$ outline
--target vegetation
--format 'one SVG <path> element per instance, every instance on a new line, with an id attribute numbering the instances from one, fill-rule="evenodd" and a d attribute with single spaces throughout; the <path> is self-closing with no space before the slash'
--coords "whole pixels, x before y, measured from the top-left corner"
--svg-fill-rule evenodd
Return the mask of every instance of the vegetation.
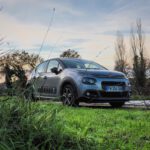
<path id="1" fill-rule="evenodd" d="M 137 26 L 136 33 L 134 33 L 133 29 L 131 32 L 131 47 L 133 55 L 133 70 L 134 74 L 135 86 L 137 87 L 137 91 L 139 92 L 140 95 L 142 93 L 142 89 L 145 87 L 146 79 L 146 60 L 144 55 L 145 51 L 144 42 L 144 36 L 143 36 L 141 20 L 137 20 Z"/>
<path id="2" fill-rule="evenodd" d="M 149 111 L 126 109 L 98 109 L 86 108 L 82 107 L 78 108 L 65 107 L 59 104 L 55 104 L 50 102 L 40 102 L 36 103 L 26 102 L 19 99 L 17 97 L 12 99 L 2 97 L 0 100 L 0 119 L 1 117 L 0 126 L 0 150 L 10 150 L 8 149 L 14 150 L 18 149 L 22 150 L 53 149 L 63 149 L 67 150 L 84 149 L 96 149 L 100 150 L 107 149 L 145 149 L 145 150 L 150 148 L 150 130 L 149 126 L 150 118 L 150 113 Z"/>
<path id="3" fill-rule="evenodd" d="M 0 57 L 0 69 L 5 75 L 6 80 L 5 78 L 7 88 L 11 88 L 12 86 L 12 77 L 15 75 L 19 80 L 20 86 L 23 87 L 25 86 L 26 82 L 25 67 L 29 69 L 29 70 L 34 68 L 35 67 L 37 63 L 41 62 L 43 60 L 38 56 L 40 55 L 30 54 L 24 51 L 15 51 L 15 52 L 8 54 L 3 55 L 5 56 Z"/>
<path id="4" fill-rule="evenodd" d="M 74 50 L 69 49 L 65 51 L 59 56 L 62 57 L 75 58 L 77 58 L 82 57 L 78 54 L 79 53 Z"/>
<path id="5" fill-rule="evenodd" d="M 123 36 L 119 31 L 117 34 L 117 37 L 115 45 L 116 58 L 115 63 L 115 69 L 114 67 L 115 70 L 125 73 L 126 75 L 129 67 L 128 61 L 127 63 L 127 58 L 126 49 Z"/>
<path id="6" fill-rule="evenodd" d="M 115 53 L 116 58 L 115 63 L 115 70 L 123 72 L 133 78 L 131 83 L 133 90 L 132 89 L 133 94 L 140 95 L 149 95 L 150 91 L 149 90 L 149 76 L 147 76 L 146 72 L 149 71 L 150 67 L 150 60 L 145 55 L 145 37 L 143 33 L 142 27 L 142 23 L 140 19 L 138 19 L 136 23 L 136 26 L 131 29 L 130 44 L 130 56 L 131 60 L 127 59 L 127 57 L 128 57 L 126 52 L 127 50 L 125 46 L 125 44 L 123 36 L 120 32 L 118 32 L 116 41 L 115 45 L 116 55 Z M 131 73 L 132 75 L 129 74 Z"/>

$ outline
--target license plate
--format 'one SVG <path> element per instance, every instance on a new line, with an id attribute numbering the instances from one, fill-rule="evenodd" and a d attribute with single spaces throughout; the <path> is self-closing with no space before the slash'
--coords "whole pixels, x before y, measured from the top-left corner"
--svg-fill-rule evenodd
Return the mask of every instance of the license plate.
<path id="1" fill-rule="evenodd" d="M 106 86 L 105 89 L 107 92 L 119 92 L 123 91 L 123 87 L 121 86 Z"/>

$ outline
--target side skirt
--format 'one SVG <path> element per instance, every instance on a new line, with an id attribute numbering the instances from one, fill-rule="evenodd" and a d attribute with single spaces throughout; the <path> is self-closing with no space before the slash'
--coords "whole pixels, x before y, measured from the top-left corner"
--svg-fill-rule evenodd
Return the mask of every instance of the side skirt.
<path id="1" fill-rule="evenodd" d="M 41 96 L 36 96 L 36 98 L 41 99 L 52 99 L 55 100 L 60 98 L 57 97 L 53 97 Z"/>

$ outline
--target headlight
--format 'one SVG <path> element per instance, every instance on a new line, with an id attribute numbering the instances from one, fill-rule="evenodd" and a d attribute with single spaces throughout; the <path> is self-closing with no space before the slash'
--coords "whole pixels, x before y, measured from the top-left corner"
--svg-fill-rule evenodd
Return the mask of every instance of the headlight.
<path id="1" fill-rule="evenodd" d="M 87 77 L 85 77 L 82 79 L 82 83 L 87 84 L 95 84 L 96 83 L 96 79 Z"/>

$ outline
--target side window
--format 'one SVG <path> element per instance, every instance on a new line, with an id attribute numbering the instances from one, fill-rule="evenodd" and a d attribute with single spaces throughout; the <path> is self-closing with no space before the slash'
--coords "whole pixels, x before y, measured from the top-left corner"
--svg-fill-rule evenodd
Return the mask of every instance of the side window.
<path id="1" fill-rule="evenodd" d="M 51 60 L 48 65 L 47 72 L 51 72 L 51 69 L 55 67 L 58 68 L 59 63 L 57 63 L 59 62 L 55 60 Z"/>
<path id="2" fill-rule="evenodd" d="M 36 72 L 39 73 L 45 72 L 46 70 L 46 66 L 47 68 L 48 61 L 45 62 L 41 64 L 36 68 Z"/>

